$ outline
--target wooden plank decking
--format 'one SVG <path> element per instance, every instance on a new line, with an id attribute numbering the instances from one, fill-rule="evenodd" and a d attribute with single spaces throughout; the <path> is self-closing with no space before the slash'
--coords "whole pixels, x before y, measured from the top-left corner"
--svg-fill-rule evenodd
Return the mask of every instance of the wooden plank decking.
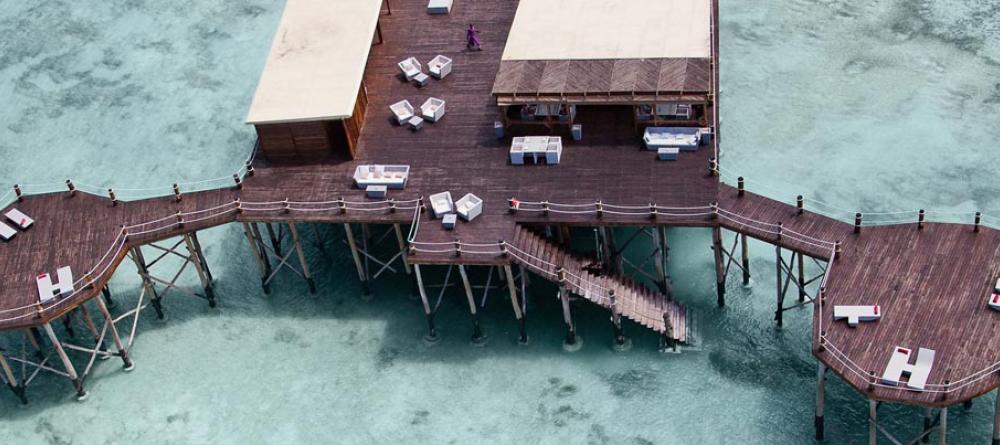
<path id="1" fill-rule="evenodd" d="M 406 189 L 390 196 L 401 202 L 449 189 L 457 197 L 472 192 L 486 200 L 481 217 L 447 232 L 425 213 L 421 218 L 416 243 L 441 243 L 441 253 L 418 252 L 411 261 L 429 263 L 505 264 L 517 260 L 500 256 L 499 239 L 523 250 L 524 232 L 518 223 L 588 225 L 657 225 L 724 228 L 818 258 L 829 258 L 835 241 L 842 241 L 842 252 L 830 270 L 823 309 L 817 313 L 816 337 L 821 323 L 830 346 L 816 356 L 868 397 L 927 405 L 945 405 L 968 399 L 1000 385 L 996 371 L 945 394 L 876 387 L 869 393 L 865 369 L 881 373 L 892 346 L 930 347 L 939 354 L 929 382 L 958 381 L 988 367 L 1000 357 L 1000 346 L 991 340 L 1000 315 L 985 308 L 987 293 L 1000 271 L 1000 234 L 989 228 L 974 232 L 970 226 L 939 224 L 866 227 L 856 236 L 851 225 L 807 211 L 799 216 L 795 208 L 748 192 L 743 197 L 708 173 L 714 146 L 681 155 L 677 162 L 656 162 L 654 152 L 641 150 L 629 108 L 582 108 L 577 119 L 584 127 L 584 141 L 566 139 L 561 165 L 511 166 L 506 158 L 509 139 L 495 140 L 492 126 L 499 112 L 490 94 L 516 1 L 465 2 L 448 16 L 427 16 L 422 1 L 393 2 L 393 14 L 381 17 L 385 44 L 373 46 L 365 76 L 370 102 L 355 161 L 333 158 L 309 165 L 279 166 L 256 162 L 256 174 L 246 179 L 241 190 L 233 188 L 185 194 L 179 203 L 168 197 L 112 205 L 108 199 L 79 192 L 29 196 L 14 205 L 36 219 L 35 227 L 0 246 L 0 329 L 12 329 L 45 323 L 96 294 L 131 246 L 234 221 L 281 221 L 410 223 L 413 209 L 388 210 L 339 212 L 335 203 L 339 198 L 364 203 L 363 192 L 352 188 L 350 176 L 356 165 L 371 163 L 411 164 L 411 178 Z M 109 273 L 94 275 L 95 286 L 39 316 L 32 305 L 37 299 L 33 276 L 69 265 L 79 274 L 95 266 Z M 628 316 L 655 330 L 666 329 L 654 319 L 668 310 L 678 339 L 686 332 L 681 307 L 630 283 L 591 275 L 586 278 L 630 295 Z M 405 98 L 418 105 L 431 96 L 448 100 L 446 118 L 414 134 L 391 123 L 387 105 Z M 397 78 L 396 62 L 411 55 L 425 61 L 440 53 L 455 59 L 454 74 L 421 90 Z M 882 320 L 852 329 L 830 317 L 833 304 L 877 304 L 885 308 Z M 508 197 L 527 202 L 547 202 L 592 207 L 598 200 L 613 206 L 599 216 L 596 211 L 545 214 L 527 204 L 515 214 L 508 211 Z M 580 259 L 534 239 L 543 259 L 585 277 Z M 470 22 L 482 30 L 483 52 L 465 52 L 463 29 Z M 457 258 L 450 246 L 456 241 L 484 244 L 476 254 L 471 247 Z M 121 244 L 122 227 L 159 219 L 160 223 L 139 227 Z M 177 213 L 209 210 L 215 211 L 185 217 L 183 227 L 171 218 Z M 641 209 L 654 202 L 662 214 L 654 219 Z M 286 212 L 279 201 L 326 203 L 298 205 Z M 140 235 L 136 232 L 158 227 L 162 230 Z M 246 207 L 237 212 L 236 198 Z"/>

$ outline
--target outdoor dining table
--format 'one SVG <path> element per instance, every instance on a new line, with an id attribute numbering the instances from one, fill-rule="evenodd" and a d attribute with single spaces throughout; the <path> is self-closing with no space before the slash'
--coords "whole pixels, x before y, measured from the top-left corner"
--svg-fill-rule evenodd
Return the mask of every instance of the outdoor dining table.
<path id="1" fill-rule="evenodd" d="M 547 164 L 554 165 L 559 163 L 561 159 L 562 145 L 561 137 L 555 136 L 527 136 L 513 138 L 510 153 L 511 163 L 515 165 L 523 165 L 526 157 L 531 157 L 535 163 L 539 163 L 539 159 L 545 159 Z"/>

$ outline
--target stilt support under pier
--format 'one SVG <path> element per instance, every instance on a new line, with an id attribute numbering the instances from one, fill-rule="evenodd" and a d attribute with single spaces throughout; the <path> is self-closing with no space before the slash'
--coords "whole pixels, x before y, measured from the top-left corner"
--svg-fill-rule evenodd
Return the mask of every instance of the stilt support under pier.
<path id="1" fill-rule="evenodd" d="M 992 445 L 1000 445 L 1000 388 L 996 391 L 996 396 L 994 410 L 995 410 L 994 417 L 994 421 L 992 433 Z"/>
<path id="2" fill-rule="evenodd" d="M 52 328 L 50 323 L 46 323 L 42 326 L 48 337 L 63 365 L 66 374 L 73 383 L 77 395 L 77 399 L 81 401 L 87 398 L 87 393 L 84 387 L 83 381 L 77 373 L 75 368 L 66 353 L 60 341 Z"/>
<path id="3" fill-rule="evenodd" d="M 504 272 L 514 313 L 519 325 L 519 344 L 527 344 L 529 340 L 526 331 L 526 326 L 525 315 L 522 309 L 522 305 L 518 300 L 518 293 L 511 265 L 504 265 Z"/>
<path id="4" fill-rule="evenodd" d="M 436 328 L 434 322 L 433 312 L 428 300 L 425 288 L 420 266 L 419 264 L 414 264 L 413 267 L 414 273 L 416 277 L 418 288 L 428 326 L 428 333 L 425 337 L 425 340 L 429 342 L 435 342 L 439 340 Z"/>
<path id="5" fill-rule="evenodd" d="M 350 223 L 344 223 L 345 233 L 352 256 L 363 290 L 364 295 L 368 296 L 372 295 L 369 281 L 367 271 L 363 264 L 353 230 Z M 422 298 L 427 299 L 422 289 L 421 293 Z M 419 284 L 420 276 L 418 270 L 417 274 L 418 280 L 418 285 L 423 286 Z"/>
<path id="6" fill-rule="evenodd" d="M 482 331 L 471 284 L 464 265 L 458 265 L 459 270 L 473 322 L 473 333 L 471 341 L 475 344 L 481 344 L 485 341 L 485 337 Z"/>
<path id="7" fill-rule="evenodd" d="M 138 272 L 142 279 L 144 289 L 150 296 L 150 300 L 153 307 L 159 320 L 165 320 L 165 315 L 163 311 L 160 295 L 157 292 L 150 277 L 148 266 L 142 252 L 141 246 L 137 246 L 131 249 L 131 257 L 136 265 Z"/>
<path id="8" fill-rule="evenodd" d="M 4 354 L 4 350 L 0 349 L 0 369 L 2 369 L 4 380 L 11 391 L 12 391 L 22 404 L 27 404 L 27 399 L 25 393 L 25 387 L 20 384 L 14 374 Z"/>
<path id="9" fill-rule="evenodd" d="M 742 276 L 744 285 L 749 285 L 751 278 L 749 260 L 748 238 L 746 234 L 739 234 L 740 239 L 741 253 Z"/>
<path id="10" fill-rule="evenodd" d="M 717 287 L 717 304 L 720 308 L 725 306 L 725 286 L 726 272 L 724 263 L 721 227 L 716 225 L 712 230 L 714 259 L 716 269 Z"/>
<path id="11" fill-rule="evenodd" d="M 309 266 L 304 254 L 301 237 L 295 222 L 289 221 L 283 225 L 277 223 L 277 229 L 270 223 L 264 223 L 244 222 L 244 231 L 257 264 L 261 277 L 261 285 L 265 294 L 270 294 L 270 284 L 281 270 L 287 268 L 306 281 L 310 293 L 316 294 L 316 287 Z M 263 224 L 269 238 L 265 241 L 257 224 Z M 291 241 L 291 247 L 286 250 L 285 246 L 286 232 Z M 291 258 L 295 254 L 298 266 L 293 265 Z M 271 259 L 276 260 L 273 268 Z"/>
<path id="12" fill-rule="evenodd" d="M 561 285 L 558 292 L 559 298 L 561 305 L 564 322 L 566 326 L 566 336 L 564 342 L 564 348 L 568 350 L 575 350 L 579 348 L 578 340 L 574 322 L 572 316 L 570 304 L 570 296 L 568 288 L 564 285 Z"/>
<path id="13" fill-rule="evenodd" d="M 620 351 L 628 349 L 628 339 L 625 337 L 622 326 L 620 313 L 615 293 L 613 289 L 608 289 L 608 296 L 610 304 L 611 318 L 613 332 L 614 348 Z"/>
<path id="14" fill-rule="evenodd" d="M 824 440 L 824 421 L 825 399 L 825 383 L 826 367 L 822 362 L 818 362 L 817 367 L 817 381 L 816 404 L 815 421 L 814 419 L 815 436 L 816 440 Z"/>

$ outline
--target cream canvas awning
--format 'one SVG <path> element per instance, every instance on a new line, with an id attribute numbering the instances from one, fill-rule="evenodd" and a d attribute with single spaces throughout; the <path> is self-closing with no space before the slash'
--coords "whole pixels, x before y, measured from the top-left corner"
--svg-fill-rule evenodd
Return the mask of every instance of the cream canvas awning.
<path id="1" fill-rule="evenodd" d="M 606 59 L 692 58 L 711 58 L 711 0 L 521 0 L 508 37 L 502 60 L 561 60 Z"/>
<path id="2" fill-rule="evenodd" d="M 382 0 L 287 0 L 272 46 L 247 117 L 247 123 L 254 124 L 300 122 L 349 118 L 353 112 L 378 21 Z"/>

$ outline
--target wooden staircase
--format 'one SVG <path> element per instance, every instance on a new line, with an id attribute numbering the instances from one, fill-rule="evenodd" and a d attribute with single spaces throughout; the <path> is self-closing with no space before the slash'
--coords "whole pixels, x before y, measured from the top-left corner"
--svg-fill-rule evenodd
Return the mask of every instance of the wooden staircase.
<path id="1" fill-rule="evenodd" d="M 513 241 L 509 247 L 509 255 L 518 264 L 557 284 L 564 284 L 569 291 L 603 307 L 611 309 L 609 290 L 614 290 L 616 309 L 622 316 L 682 343 L 687 341 L 686 307 L 626 277 L 601 275 L 589 271 L 586 266 L 592 261 L 575 256 L 566 249 L 549 241 L 526 227 L 518 225 Z"/>

